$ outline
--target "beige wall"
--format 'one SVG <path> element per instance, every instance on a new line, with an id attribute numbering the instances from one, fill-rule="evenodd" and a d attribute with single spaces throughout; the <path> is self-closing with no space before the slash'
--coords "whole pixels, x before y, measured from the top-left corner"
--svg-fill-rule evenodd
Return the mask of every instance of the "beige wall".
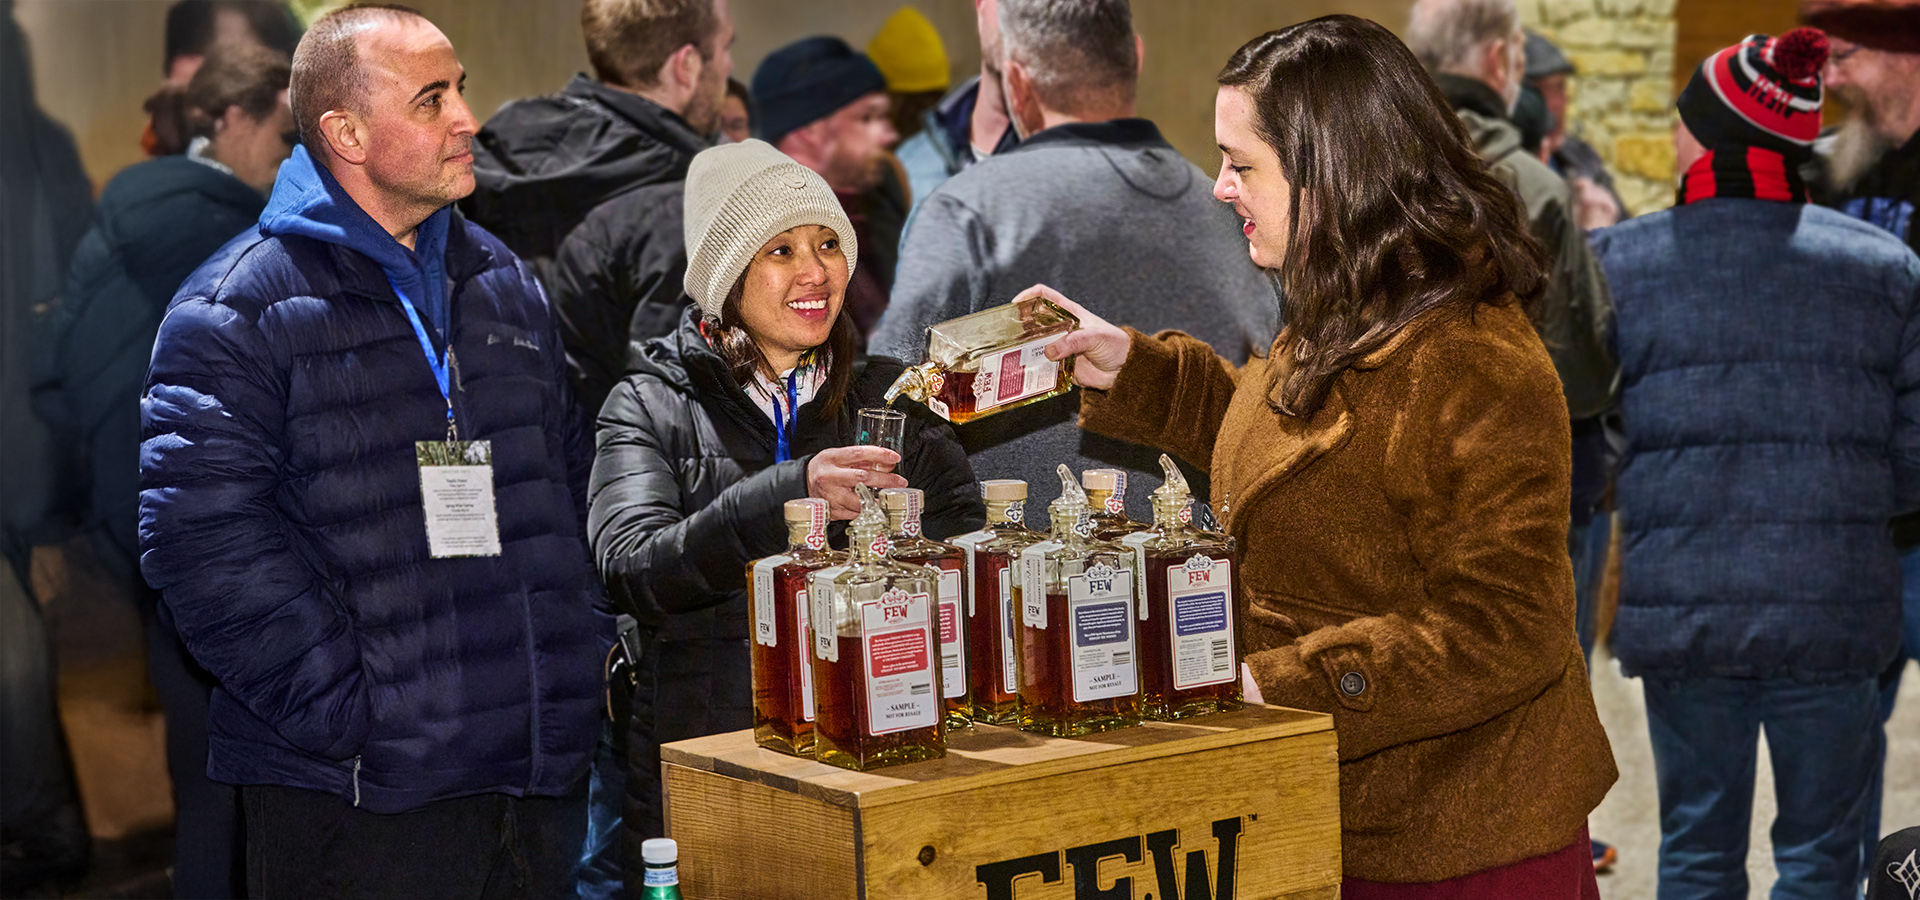
<path id="1" fill-rule="evenodd" d="M 18 0 L 15 14 L 28 37 L 41 106 L 73 131 L 97 187 L 121 168 L 141 159 L 138 141 L 145 119 L 139 104 L 158 85 L 165 2 L 157 0 Z M 1410 0 L 1134 0 L 1135 19 L 1147 47 L 1140 97 L 1141 113 L 1159 122 L 1173 144 L 1206 170 L 1216 166 L 1212 136 L 1213 77 L 1233 50 L 1254 35 L 1292 22 L 1335 11 L 1371 16 L 1398 30 Z M 571 74 L 587 67 L 577 25 L 578 0 L 416 0 L 415 4 L 446 31 L 470 73 L 469 100 L 483 118 L 509 99 L 558 89 Z M 735 51 L 738 78 L 746 82 L 759 58 L 783 43 L 809 34 L 832 33 L 863 47 L 901 0 L 732 0 L 738 33 Z M 957 79 L 979 70 L 972 0 L 916 0 L 943 35 Z"/>

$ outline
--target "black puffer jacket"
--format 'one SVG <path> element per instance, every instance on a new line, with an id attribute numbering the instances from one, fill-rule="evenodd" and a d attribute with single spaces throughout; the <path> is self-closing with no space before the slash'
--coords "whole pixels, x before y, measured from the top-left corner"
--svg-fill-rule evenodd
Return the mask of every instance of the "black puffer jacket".
<path id="1" fill-rule="evenodd" d="M 793 460 L 775 463 L 775 432 L 769 419 L 734 381 L 697 329 L 698 310 L 689 310 L 677 332 L 637 348 L 635 371 L 614 389 L 601 413 L 590 491 L 589 533 L 601 574 L 615 607 L 638 618 L 650 633 L 630 728 L 626 850 L 638 860 L 640 839 L 661 834 L 658 777 L 658 744 L 752 726 L 745 567 L 751 560 L 781 552 L 787 544 L 781 505 L 807 495 L 805 467 L 820 450 L 855 444 L 857 409 L 878 404 L 902 365 L 885 357 L 864 357 L 856 366 L 851 396 L 831 421 L 822 416 L 823 397 L 800 407 L 792 443 Z M 900 474 L 926 493 L 925 532 L 936 539 L 964 533 L 984 524 L 984 512 L 965 453 L 947 424 L 911 404 Z M 844 546 L 844 528 L 836 525 L 830 536 Z"/>
<path id="2" fill-rule="evenodd" d="M 652 282 L 672 285 L 668 303 L 677 302 L 684 264 L 678 188 L 694 155 L 709 145 L 681 116 L 635 94 L 600 84 L 581 74 L 558 93 L 511 102 L 490 118 L 474 140 L 476 188 L 460 205 L 469 218 L 492 232 L 529 265 L 553 299 L 578 398 L 589 416 L 595 414 L 610 387 L 626 370 L 630 316 L 643 297 L 639 291 L 573 290 L 556 257 L 566 239 L 602 205 L 638 190 L 672 185 L 671 197 L 660 202 L 647 201 L 604 223 L 584 258 L 577 254 L 571 266 L 599 271 L 644 264 L 656 272 Z M 649 245 L 643 236 L 661 234 L 669 245 L 660 260 L 594 255 Z"/>

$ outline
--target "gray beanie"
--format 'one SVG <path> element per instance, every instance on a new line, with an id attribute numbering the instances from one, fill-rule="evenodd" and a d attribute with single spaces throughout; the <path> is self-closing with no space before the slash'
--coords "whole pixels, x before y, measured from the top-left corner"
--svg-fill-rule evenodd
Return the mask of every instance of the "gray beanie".
<path id="1" fill-rule="evenodd" d="M 704 149 L 693 158 L 686 178 L 684 234 L 688 263 L 683 286 L 705 314 L 718 320 L 728 295 L 759 249 L 774 236 L 801 225 L 821 225 L 836 231 L 851 274 L 857 259 L 857 240 L 851 223 L 831 188 L 822 177 L 762 140 L 751 140 Z"/>

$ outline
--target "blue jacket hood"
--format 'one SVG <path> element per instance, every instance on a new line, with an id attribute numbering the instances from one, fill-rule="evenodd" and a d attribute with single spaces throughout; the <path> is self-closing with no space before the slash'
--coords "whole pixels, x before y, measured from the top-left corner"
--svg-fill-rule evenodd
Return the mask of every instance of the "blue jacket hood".
<path id="1" fill-rule="evenodd" d="M 396 293 L 419 306 L 421 314 L 435 326 L 443 342 L 449 326 L 449 304 L 445 254 L 452 213 L 451 205 L 438 210 L 419 225 L 415 249 L 408 250 L 362 209 L 326 169 L 315 162 L 304 146 L 296 146 L 290 158 L 281 164 L 271 196 L 259 219 L 261 232 L 268 236 L 301 236 L 346 248 L 368 257 L 381 267 Z"/>

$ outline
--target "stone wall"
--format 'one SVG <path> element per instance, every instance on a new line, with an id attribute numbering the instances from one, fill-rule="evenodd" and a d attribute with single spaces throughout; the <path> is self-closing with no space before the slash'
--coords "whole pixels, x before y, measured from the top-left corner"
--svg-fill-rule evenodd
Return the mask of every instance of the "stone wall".
<path id="1" fill-rule="evenodd" d="M 1674 198 L 1674 157 L 1671 134 L 1676 26 L 1674 0 L 1516 0 L 1524 23 L 1558 43 L 1578 69 L 1569 80 L 1569 117 L 1572 129 L 1591 143 L 1608 162 L 1622 197 L 1632 212 L 1643 213 L 1671 206 Z"/>

